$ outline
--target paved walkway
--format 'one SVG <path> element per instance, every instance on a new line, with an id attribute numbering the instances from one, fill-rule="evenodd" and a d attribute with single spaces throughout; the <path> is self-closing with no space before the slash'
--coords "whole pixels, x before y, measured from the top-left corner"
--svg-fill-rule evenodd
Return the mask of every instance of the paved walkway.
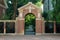
<path id="1" fill-rule="evenodd" d="M 60 40 L 60 36 L 31 36 L 25 35 L 27 36 L 0 36 L 0 40 Z"/>

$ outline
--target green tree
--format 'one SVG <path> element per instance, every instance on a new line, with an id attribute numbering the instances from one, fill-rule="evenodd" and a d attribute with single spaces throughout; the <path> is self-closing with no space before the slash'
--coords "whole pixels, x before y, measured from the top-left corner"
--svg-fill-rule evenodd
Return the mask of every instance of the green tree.
<path id="1" fill-rule="evenodd" d="M 31 2 L 35 4 L 41 1 L 42 0 L 17 0 L 17 8 L 22 6 L 28 3 L 29 2 Z"/>
<path id="2" fill-rule="evenodd" d="M 4 15 L 4 19 L 9 20 L 17 18 L 16 17 L 16 11 L 17 9 L 16 0 L 7 0 L 7 3 L 8 7 L 6 11 L 6 14 Z"/>
<path id="3" fill-rule="evenodd" d="M 53 0 L 53 5 L 54 9 L 53 14 L 54 17 L 52 18 L 56 21 L 60 21 L 60 0 Z"/>
<path id="4" fill-rule="evenodd" d="M 9 20 L 12 19 L 14 9 L 13 8 L 12 0 L 7 0 L 7 3 L 8 7 L 6 11 L 6 13 L 4 19 L 8 20 L 9 18 Z"/>
<path id="5" fill-rule="evenodd" d="M 35 4 L 39 5 L 39 1 L 42 1 L 40 0 L 7 0 L 8 7 L 6 11 L 6 15 L 5 15 L 4 19 L 10 19 L 8 20 L 13 19 L 15 19 L 17 14 L 17 9 L 22 6 L 28 3 L 29 2 L 31 2 Z"/>
<path id="6" fill-rule="evenodd" d="M 25 25 L 27 26 L 31 25 L 35 26 L 35 22 L 34 24 L 35 20 L 35 16 L 34 15 L 30 13 L 31 14 L 26 15 L 25 18 Z"/>

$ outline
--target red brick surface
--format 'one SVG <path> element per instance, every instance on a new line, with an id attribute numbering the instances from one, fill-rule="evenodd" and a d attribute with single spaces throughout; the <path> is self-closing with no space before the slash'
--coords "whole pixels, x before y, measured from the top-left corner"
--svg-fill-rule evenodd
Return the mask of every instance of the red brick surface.
<path id="1" fill-rule="evenodd" d="M 24 20 L 18 20 L 17 23 L 17 33 L 22 33 L 24 30 Z"/>
<path id="2" fill-rule="evenodd" d="M 42 26 L 41 23 L 42 25 L 41 20 L 36 20 L 36 33 L 42 33 Z"/>

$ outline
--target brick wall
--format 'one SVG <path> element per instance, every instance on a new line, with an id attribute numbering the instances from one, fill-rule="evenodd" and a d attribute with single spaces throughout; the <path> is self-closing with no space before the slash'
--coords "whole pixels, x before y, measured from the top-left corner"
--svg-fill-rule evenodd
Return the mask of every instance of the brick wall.
<path id="1" fill-rule="evenodd" d="M 0 19 L 2 16 L 3 12 L 3 8 L 1 6 L 0 8 Z"/>

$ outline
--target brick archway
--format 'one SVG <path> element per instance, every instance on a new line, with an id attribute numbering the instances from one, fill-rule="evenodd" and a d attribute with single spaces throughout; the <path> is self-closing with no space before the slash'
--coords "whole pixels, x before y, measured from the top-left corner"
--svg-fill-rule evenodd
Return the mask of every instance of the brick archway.
<path id="1" fill-rule="evenodd" d="M 16 32 L 22 35 L 24 35 L 24 26 L 25 26 L 24 24 L 25 22 L 24 23 L 25 15 L 29 13 L 33 13 L 36 17 L 36 35 L 42 33 L 42 25 L 43 27 L 42 22 L 43 22 L 42 18 L 43 20 L 41 13 L 41 8 L 37 8 L 35 5 L 30 2 L 29 3 L 19 8 L 18 7 L 19 15 L 16 19 L 17 20 L 16 23 L 16 28 L 17 26 Z"/>

